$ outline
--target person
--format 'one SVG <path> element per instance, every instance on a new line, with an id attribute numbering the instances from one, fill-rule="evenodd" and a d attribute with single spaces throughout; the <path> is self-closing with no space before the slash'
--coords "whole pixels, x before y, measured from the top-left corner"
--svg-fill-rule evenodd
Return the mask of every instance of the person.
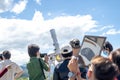
<path id="1" fill-rule="evenodd" d="M 70 45 L 65 45 L 61 48 L 60 52 L 61 50 L 61 54 L 64 59 L 63 62 L 60 63 L 55 66 L 53 76 L 53 80 L 68 80 L 68 74 L 69 70 L 67 66 L 70 59 L 71 59 L 72 53 L 72 49 Z"/>
<path id="2" fill-rule="evenodd" d="M 110 59 L 100 56 L 97 56 L 93 57 L 91 61 L 91 66 L 90 64 L 89 69 L 87 73 L 87 80 L 117 80 L 118 70 L 118 66 L 111 61 Z M 80 70 L 79 70 L 77 61 L 73 59 L 71 59 L 68 65 L 69 70 L 75 74 L 75 76 L 69 78 L 69 80 L 75 80 L 76 76 L 77 78 L 77 80 L 84 80 L 80 77 L 79 73 L 80 75 Z"/>
<path id="3" fill-rule="evenodd" d="M 16 64 L 16 63 L 11 61 L 10 58 L 11 58 L 11 54 L 10 51 L 6 50 L 4 51 L 3 51 L 2 55 L 3 57 L 3 61 L 0 62 L 0 70 L 2 70 L 6 67 L 5 66 L 12 64 L 11 66 L 11 70 L 10 68 L 6 73 L 6 74 L 3 75 L 0 79 L 1 80 L 15 80 L 20 77 L 23 73 L 23 69 Z"/>
<path id="4" fill-rule="evenodd" d="M 0 61 L 2 61 L 3 60 L 2 55 L 1 53 L 0 55 Z"/>
<path id="5" fill-rule="evenodd" d="M 45 62 L 40 56 L 40 54 L 39 49 L 40 49 L 38 45 L 34 44 L 30 44 L 29 46 L 28 44 L 28 54 L 30 58 L 29 62 L 27 63 L 27 67 L 29 76 L 29 80 L 45 80 L 46 76 L 45 78 L 44 70 L 49 71 L 50 71 L 50 69 L 48 63 L 48 56 L 43 57 L 45 58 Z"/>
<path id="6" fill-rule="evenodd" d="M 7 65 L 4 69 L 0 71 L 0 79 L 8 70 L 9 69 L 11 68 L 11 65 Z"/>
<path id="7" fill-rule="evenodd" d="M 106 41 L 103 46 L 103 54 L 102 52 L 101 56 L 106 57 L 108 57 L 111 51 L 112 52 L 113 51 L 113 47 L 111 43 L 108 41 Z"/>
<path id="8" fill-rule="evenodd" d="M 115 50 L 110 53 L 109 58 L 111 60 L 117 65 L 119 70 L 119 74 L 117 78 L 119 80 L 120 80 L 120 48 L 119 48 Z"/>
<path id="9" fill-rule="evenodd" d="M 72 39 L 70 42 L 71 48 L 72 46 L 73 56 L 74 56 L 78 57 L 78 61 L 79 67 L 81 74 L 82 78 L 86 78 L 86 74 L 87 72 L 85 63 L 81 55 L 79 55 L 80 51 L 80 43 L 79 39 Z"/>

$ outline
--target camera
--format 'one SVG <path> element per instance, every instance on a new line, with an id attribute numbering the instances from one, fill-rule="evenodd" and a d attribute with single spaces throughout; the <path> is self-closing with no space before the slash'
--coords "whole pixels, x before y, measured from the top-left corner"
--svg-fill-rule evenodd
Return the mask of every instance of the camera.
<path id="1" fill-rule="evenodd" d="M 71 44 L 72 48 L 80 48 L 80 41 L 78 39 L 74 39 L 70 41 L 70 46 Z"/>
<path id="2" fill-rule="evenodd" d="M 48 54 L 46 53 L 41 53 L 40 56 L 42 58 Z"/>
<path id="3" fill-rule="evenodd" d="M 2 54 L 0 54 L 0 60 L 3 60 Z"/>

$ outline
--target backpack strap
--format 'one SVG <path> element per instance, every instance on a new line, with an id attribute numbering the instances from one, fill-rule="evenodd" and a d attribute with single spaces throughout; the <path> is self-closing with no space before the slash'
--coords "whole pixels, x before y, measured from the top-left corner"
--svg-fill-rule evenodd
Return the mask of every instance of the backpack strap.
<path id="1" fill-rule="evenodd" d="M 46 78 L 43 70 L 43 66 L 40 59 L 39 60 L 40 65 L 44 78 L 45 80 Z"/>

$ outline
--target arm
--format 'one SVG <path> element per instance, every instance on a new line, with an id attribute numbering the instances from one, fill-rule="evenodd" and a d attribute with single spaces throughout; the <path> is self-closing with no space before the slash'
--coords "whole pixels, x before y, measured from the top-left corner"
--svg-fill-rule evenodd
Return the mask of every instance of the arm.
<path id="1" fill-rule="evenodd" d="M 16 76 L 15 74 L 14 80 L 15 80 L 20 77 L 23 73 L 24 72 L 22 68 L 16 64 L 15 63 L 16 67 L 15 69 L 16 73 Z"/>
<path id="2" fill-rule="evenodd" d="M 48 63 L 48 62 L 45 61 L 44 63 L 43 59 L 39 58 L 40 62 L 40 64 L 42 64 L 43 69 L 47 71 L 50 71 L 50 67 Z"/>
<path id="3" fill-rule="evenodd" d="M 68 80 L 75 80 L 76 77 L 77 79 L 78 80 L 83 80 L 81 78 L 80 71 L 78 65 L 78 60 L 76 60 L 72 58 L 69 62 L 68 65 L 69 70 L 75 74 L 77 76 L 69 78 Z"/>
<path id="4" fill-rule="evenodd" d="M 8 70 L 9 69 L 10 69 L 12 64 L 9 65 L 8 65 L 1 71 L 0 72 L 0 77 L 2 77 Z"/>
<path id="5" fill-rule="evenodd" d="M 14 78 L 16 78 L 13 80 L 15 80 L 20 77 L 23 73 L 23 71 L 22 71 L 18 73 L 17 73 Z"/>
<path id="6" fill-rule="evenodd" d="M 1 71 L 0 72 L 0 78 L 9 70 L 6 68 Z"/>

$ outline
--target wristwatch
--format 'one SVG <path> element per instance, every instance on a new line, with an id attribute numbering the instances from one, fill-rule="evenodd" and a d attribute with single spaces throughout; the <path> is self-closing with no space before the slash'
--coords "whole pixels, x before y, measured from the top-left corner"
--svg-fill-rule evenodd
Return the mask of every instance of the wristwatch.
<path id="1" fill-rule="evenodd" d="M 69 72 L 68 75 L 69 78 L 75 77 L 75 74 L 73 72 Z"/>

